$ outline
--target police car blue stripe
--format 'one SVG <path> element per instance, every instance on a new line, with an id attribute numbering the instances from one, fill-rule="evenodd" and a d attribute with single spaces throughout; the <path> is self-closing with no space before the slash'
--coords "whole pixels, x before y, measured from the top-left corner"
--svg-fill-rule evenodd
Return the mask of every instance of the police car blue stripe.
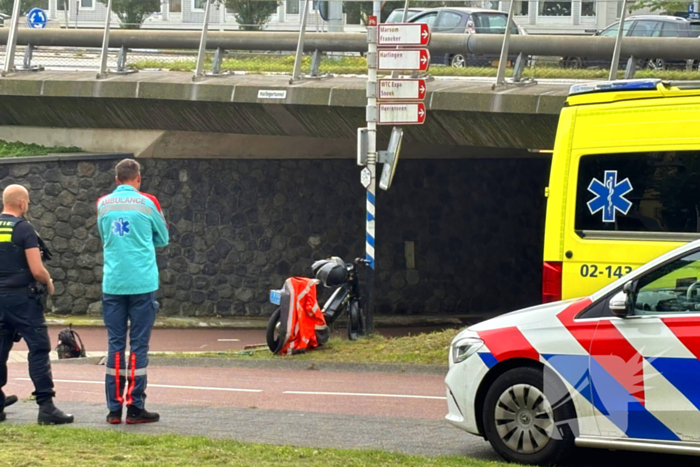
<path id="1" fill-rule="evenodd" d="M 478 354 L 486 366 L 490 369 L 498 363 L 497 359 L 490 353 L 478 353 Z"/>
<path id="2" fill-rule="evenodd" d="M 577 391 L 590 402 L 593 403 L 590 382 L 589 363 L 590 357 L 587 355 L 543 355 L 549 364 Z"/>
<path id="3" fill-rule="evenodd" d="M 696 408 L 700 409 L 700 360 L 692 358 L 648 358 L 647 361 L 658 371 L 690 401 Z"/>

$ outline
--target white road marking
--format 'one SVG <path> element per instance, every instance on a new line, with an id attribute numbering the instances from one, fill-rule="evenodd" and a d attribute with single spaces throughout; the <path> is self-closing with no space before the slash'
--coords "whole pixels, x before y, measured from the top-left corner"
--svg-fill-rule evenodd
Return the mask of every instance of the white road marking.
<path id="1" fill-rule="evenodd" d="M 148 383 L 148 387 L 157 388 L 182 389 L 195 390 L 220 391 L 237 392 L 245 392 L 260 393 L 264 390 L 252 389 L 229 388 L 209 387 L 204 387 L 184 386 L 174 385 L 152 384 Z M 70 380 L 64 380 L 54 379 L 54 382 L 63 383 L 86 384 L 100 384 L 104 385 L 105 381 L 92 381 Z M 28 378 L 15 378 L 15 380 L 22 381 L 32 381 Z"/>
<path id="2" fill-rule="evenodd" d="M 395 394 L 352 393 L 340 392 L 323 392 L 301 391 L 283 391 L 283 394 L 298 395 L 317 395 L 340 396 L 371 397 L 398 398 L 418 399 L 441 400 L 446 400 L 446 397 L 440 396 L 407 395 Z M 264 390 L 252 389 L 209 387 L 181 386 L 177 385 L 150 384 L 147 386 L 155 388 L 180 389 L 211 391 L 241 392 L 260 393 Z M 57 379 L 53 382 L 60 383 L 87 384 L 96 384 L 105 385 L 104 381 L 65 380 Z M 32 381 L 28 378 L 14 378 L 18 381 Z"/>
<path id="3" fill-rule="evenodd" d="M 218 342 L 240 342 L 240 339 L 218 339 Z"/>
<path id="4" fill-rule="evenodd" d="M 318 392 L 296 391 L 284 391 L 283 394 L 312 395 L 323 395 L 346 396 L 369 397 L 377 397 L 400 398 L 428 399 L 439 400 L 446 400 L 446 397 L 438 396 L 405 395 L 393 394 L 381 394 L 359 393 L 330 392 Z"/>

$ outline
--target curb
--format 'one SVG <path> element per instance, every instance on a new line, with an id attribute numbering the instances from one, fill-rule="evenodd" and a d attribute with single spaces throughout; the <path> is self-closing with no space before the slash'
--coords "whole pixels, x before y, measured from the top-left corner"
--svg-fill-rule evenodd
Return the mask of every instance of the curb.
<path id="1" fill-rule="evenodd" d="M 465 327 L 499 315 L 499 313 L 477 313 L 473 314 L 448 315 L 440 316 L 375 316 L 375 328 L 412 327 L 441 326 L 450 327 Z M 234 319 L 198 318 L 173 318 L 165 317 L 157 320 L 153 328 L 170 329 L 204 329 L 208 328 L 217 329 L 266 329 L 269 318 L 244 318 Z M 49 326 L 66 326 L 71 323 L 73 327 L 105 327 L 101 317 L 63 316 L 48 315 L 45 320 Z"/>
<path id="2" fill-rule="evenodd" d="M 195 368 L 199 367 L 216 368 L 239 368 L 284 370 L 301 371 L 305 370 L 335 372 L 374 373 L 433 375 L 443 376 L 447 374 L 448 366 L 423 364 L 381 363 L 359 363 L 306 360 L 276 359 L 272 360 L 227 358 L 213 358 L 209 357 L 197 358 L 170 357 L 150 356 L 149 361 L 149 366 L 170 366 Z M 98 365 L 104 357 L 88 357 L 86 358 L 55 361 L 51 364 L 86 365 Z"/>

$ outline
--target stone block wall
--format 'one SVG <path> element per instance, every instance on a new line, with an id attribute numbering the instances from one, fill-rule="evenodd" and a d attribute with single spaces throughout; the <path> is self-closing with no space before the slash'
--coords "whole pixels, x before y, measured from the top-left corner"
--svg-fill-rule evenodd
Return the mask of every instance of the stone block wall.
<path id="1" fill-rule="evenodd" d="M 359 168 L 351 160 L 186 160 L 143 159 L 143 190 L 158 197 L 170 226 L 171 244 L 157 253 L 162 285 L 159 294 L 163 314 L 177 316 L 266 316 L 274 310 L 267 302 L 269 288 L 279 288 L 288 275 L 309 275 L 311 262 L 334 254 L 349 261 L 364 254 L 364 191 L 359 182 Z M 425 314 L 503 311 L 539 302 L 545 206 L 544 194 L 550 162 L 542 159 L 465 159 L 461 160 L 401 160 L 391 191 L 378 194 L 377 217 L 377 312 L 381 314 Z M 31 194 L 30 218 L 55 254 L 48 266 L 55 280 L 57 293 L 51 303 L 57 313 L 98 314 L 103 261 L 94 205 L 98 198 L 114 189 L 113 167 L 118 160 L 70 160 L 54 161 L 38 159 L 32 162 L 0 163 L 0 190 L 12 182 L 26 185 Z"/>

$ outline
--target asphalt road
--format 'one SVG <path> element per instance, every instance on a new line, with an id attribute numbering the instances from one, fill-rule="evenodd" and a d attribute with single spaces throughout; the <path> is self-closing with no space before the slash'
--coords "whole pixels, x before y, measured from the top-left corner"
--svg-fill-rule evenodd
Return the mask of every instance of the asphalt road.
<path id="1" fill-rule="evenodd" d="M 255 369 L 243 368 L 209 368 L 185 366 L 150 366 L 149 371 L 148 409 L 161 412 L 161 423 L 144 426 L 110 426 L 105 423 L 104 388 L 104 366 L 61 363 L 54 364 L 58 406 L 76 415 L 76 426 L 142 433 L 174 433 L 242 441 L 296 446 L 374 449 L 431 456 L 454 455 L 493 460 L 499 459 L 487 442 L 452 427 L 444 421 L 445 407 L 443 377 L 432 375 Z M 665 463 L 676 466 L 697 465 L 697 458 L 580 449 L 566 465 L 585 467 L 629 465 L 658 465 Z M 27 399 L 32 390 L 25 364 L 9 364 L 10 378 L 6 391 Z M 7 409 L 8 423 L 36 423 L 36 404 L 25 400 Z"/>

